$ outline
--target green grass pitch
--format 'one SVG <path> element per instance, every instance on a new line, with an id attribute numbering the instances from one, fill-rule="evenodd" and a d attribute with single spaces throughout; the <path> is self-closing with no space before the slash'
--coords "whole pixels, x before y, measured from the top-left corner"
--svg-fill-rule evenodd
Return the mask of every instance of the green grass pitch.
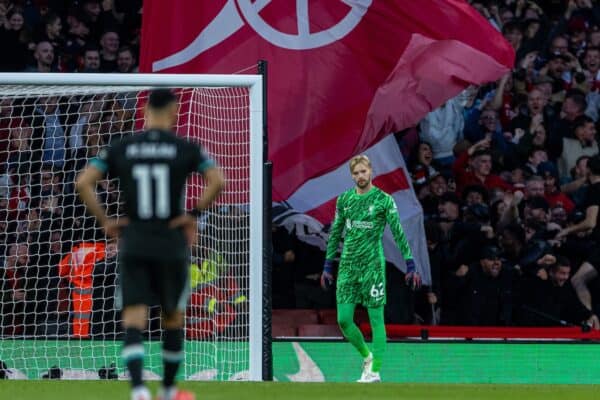
<path id="1" fill-rule="evenodd" d="M 336 399 L 344 400 L 373 399 L 441 400 L 462 399 L 476 400 L 480 399 L 503 400 L 595 399 L 600 397 L 600 386 L 552 385 L 485 385 L 391 384 L 387 383 L 375 384 L 334 383 L 222 382 L 183 382 L 181 386 L 196 393 L 197 400 L 265 400 L 269 399 L 286 400 L 299 400 Z M 13 400 L 129 400 L 128 384 L 124 382 L 106 381 L 1 381 L 0 386 L 0 399 Z M 158 385 L 152 382 L 151 387 L 155 391 Z"/>

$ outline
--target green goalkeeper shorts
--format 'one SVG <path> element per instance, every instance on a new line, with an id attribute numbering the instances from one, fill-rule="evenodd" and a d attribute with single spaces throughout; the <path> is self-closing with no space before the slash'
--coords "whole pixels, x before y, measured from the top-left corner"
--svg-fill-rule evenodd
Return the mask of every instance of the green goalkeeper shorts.
<path id="1" fill-rule="evenodd" d="M 364 266 L 350 265 L 342 263 L 339 269 L 337 281 L 336 296 L 336 300 L 338 304 L 361 304 L 365 307 L 378 307 L 386 304 L 386 292 L 385 269 L 384 265 L 372 266 Z"/>

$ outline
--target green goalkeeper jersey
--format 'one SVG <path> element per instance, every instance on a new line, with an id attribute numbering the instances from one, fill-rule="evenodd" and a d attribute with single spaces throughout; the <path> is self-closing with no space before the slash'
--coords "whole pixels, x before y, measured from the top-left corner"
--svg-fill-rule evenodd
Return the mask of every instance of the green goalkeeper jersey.
<path id="1" fill-rule="evenodd" d="M 373 187 L 367 193 L 357 194 L 355 187 L 343 193 L 338 197 L 336 205 L 336 212 L 327 247 L 326 259 L 330 260 L 334 259 L 343 233 L 345 232 L 343 249 L 340 263 L 367 266 L 382 266 L 385 262 L 382 239 L 383 234 L 386 224 L 389 224 L 395 241 L 405 260 L 413 258 L 410 248 L 400 222 L 396 205 L 392 197 L 378 188 Z"/>

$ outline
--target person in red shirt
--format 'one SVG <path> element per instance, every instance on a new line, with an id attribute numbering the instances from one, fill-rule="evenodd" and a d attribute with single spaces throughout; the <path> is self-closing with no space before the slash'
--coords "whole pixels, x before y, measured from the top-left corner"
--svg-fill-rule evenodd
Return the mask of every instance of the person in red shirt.
<path id="1" fill-rule="evenodd" d="M 574 203 L 565 193 L 561 192 L 559 188 L 558 171 L 554 165 L 550 162 L 543 162 L 538 167 L 538 172 L 544 179 L 544 197 L 549 204 L 551 209 L 562 205 L 567 214 L 571 214 L 575 207 Z"/>
<path id="2" fill-rule="evenodd" d="M 485 139 L 467 148 L 469 149 L 458 156 L 453 166 L 453 172 L 456 178 L 457 192 L 461 193 L 464 188 L 471 185 L 482 185 L 488 190 L 495 189 L 512 190 L 511 185 L 498 176 L 492 173 L 492 156 L 489 149 L 491 143 L 490 139 Z"/>

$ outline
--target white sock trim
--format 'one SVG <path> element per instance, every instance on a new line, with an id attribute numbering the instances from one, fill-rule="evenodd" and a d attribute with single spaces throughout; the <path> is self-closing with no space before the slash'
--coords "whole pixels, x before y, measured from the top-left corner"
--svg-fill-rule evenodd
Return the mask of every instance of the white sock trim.
<path id="1" fill-rule="evenodd" d="M 183 359 L 183 355 L 184 355 L 183 351 L 175 351 L 163 350 L 162 354 L 163 358 L 164 361 L 173 363 L 177 363 L 182 361 Z"/>
<path id="2" fill-rule="evenodd" d="M 144 348 L 142 344 L 135 344 L 133 345 L 129 345 L 123 348 L 121 355 L 124 360 L 127 361 L 134 359 L 143 358 L 144 356 Z"/>

